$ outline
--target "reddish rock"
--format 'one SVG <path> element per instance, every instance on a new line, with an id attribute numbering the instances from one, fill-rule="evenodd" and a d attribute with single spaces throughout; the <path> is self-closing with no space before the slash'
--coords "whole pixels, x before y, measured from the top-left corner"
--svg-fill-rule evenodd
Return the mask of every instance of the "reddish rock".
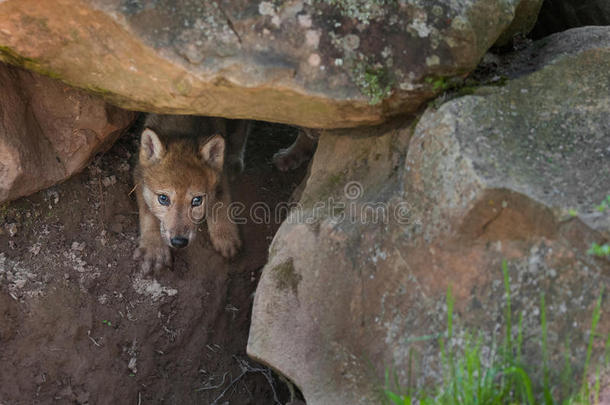
<path id="1" fill-rule="evenodd" d="M 126 127 L 134 121 L 135 114 L 110 105 L 99 98 L 68 86 L 58 81 L 14 67 L 0 64 L 0 87 L 3 91 L 0 95 L 0 194 L 0 201 L 10 200 L 35 192 L 65 179 L 85 167 L 93 156 L 111 145 Z"/>
<path id="2" fill-rule="evenodd" d="M 438 81 L 451 76 L 463 76 L 475 68 L 482 56 L 508 26 L 531 16 L 541 0 L 393 1 L 388 0 L 322 1 L 285 0 L 277 1 L 182 1 L 57 0 L 51 6 L 39 0 L 5 0 L 0 3 L 0 59 L 58 77 L 73 85 L 94 91 L 123 108 L 164 113 L 184 113 L 265 120 L 318 128 L 350 127 L 381 122 L 390 116 L 412 113 L 441 90 Z"/>

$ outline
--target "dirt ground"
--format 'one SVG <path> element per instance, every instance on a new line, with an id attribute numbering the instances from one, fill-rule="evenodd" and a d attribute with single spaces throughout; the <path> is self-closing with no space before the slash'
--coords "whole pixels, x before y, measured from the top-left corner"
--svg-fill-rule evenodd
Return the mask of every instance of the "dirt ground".
<path id="1" fill-rule="evenodd" d="M 290 399 L 285 385 L 270 371 L 250 360 L 245 353 L 253 295 L 268 252 L 268 246 L 279 225 L 276 221 L 258 224 L 250 220 L 240 228 L 244 244 L 240 254 L 229 263 L 213 251 L 204 225 L 195 245 L 176 255 L 174 268 L 144 277 L 131 257 L 137 242 L 137 212 L 131 178 L 138 142 L 136 128 L 119 139 L 110 151 L 98 157 L 85 171 L 62 184 L 28 197 L 0 206 L 0 405 L 33 404 L 268 404 L 285 403 Z M 248 143 L 246 169 L 233 183 L 233 199 L 250 206 L 259 200 L 273 206 L 288 199 L 305 174 L 305 167 L 287 174 L 274 170 L 270 158 L 278 148 L 290 144 L 296 134 L 293 128 L 257 122 Z"/>

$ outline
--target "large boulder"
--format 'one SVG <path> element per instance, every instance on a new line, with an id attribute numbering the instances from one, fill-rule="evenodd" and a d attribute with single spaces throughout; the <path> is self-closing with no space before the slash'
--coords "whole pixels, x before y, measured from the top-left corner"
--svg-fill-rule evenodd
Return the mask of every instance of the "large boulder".
<path id="1" fill-rule="evenodd" d="M 413 112 L 441 90 L 433 83 L 440 77 L 465 75 L 473 69 L 486 51 L 518 15 L 517 21 L 529 18 L 541 0 L 392 1 L 309 0 L 201 2 L 90 0 L 61 0 L 50 4 L 36 0 L 5 0 L 0 3 L 0 59 L 59 78 L 72 85 L 94 91 L 114 103 L 128 109 L 170 113 L 186 113 L 267 120 L 318 128 L 350 127 L 380 122 L 389 116 Z"/>
<path id="2" fill-rule="evenodd" d="M 127 126 L 133 122 L 135 114 L 110 105 L 101 99 L 70 87 L 58 81 L 11 66 L 0 64 L 0 113 L 0 202 L 17 198 L 50 186 L 65 179 L 85 167 L 96 153 L 102 151 L 110 146 Z"/>
<path id="3" fill-rule="evenodd" d="M 574 370 L 582 369 L 594 302 L 610 279 L 608 260 L 595 258 L 585 253 L 593 242 L 602 243 L 610 237 L 609 216 L 594 209 L 610 190 L 610 103 L 610 27 L 568 31 L 536 45 L 543 57 L 528 61 L 512 56 L 514 77 L 503 86 L 479 88 L 474 93 L 428 109 L 414 125 L 402 124 L 369 130 L 347 130 L 322 134 L 302 199 L 275 236 L 256 294 L 248 347 L 249 355 L 283 372 L 302 389 L 308 404 L 378 404 L 377 390 L 383 385 L 384 370 L 396 370 L 400 384 L 429 383 L 441 379 L 439 338 L 447 330 L 446 290 L 451 285 L 456 304 L 453 346 L 464 347 L 471 333 L 480 333 L 484 352 L 490 353 L 501 336 L 506 301 L 500 262 L 507 260 L 514 319 L 523 314 L 524 358 L 531 364 L 541 364 L 540 296 L 545 293 L 552 374 L 565 359 L 560 353 L 569 338 Z M 558 49 L 565 42 L 574 44 L 568 52 L 551 55 L 544 50 Z M 598 326 L 601 337 L 610 331 L 610 318 L 604 317 Z M 419 370 L 418 381 L 408 381 L 408 370 Z M 603 312 L 610 312 L 610 301 L 603 300 Z"/>

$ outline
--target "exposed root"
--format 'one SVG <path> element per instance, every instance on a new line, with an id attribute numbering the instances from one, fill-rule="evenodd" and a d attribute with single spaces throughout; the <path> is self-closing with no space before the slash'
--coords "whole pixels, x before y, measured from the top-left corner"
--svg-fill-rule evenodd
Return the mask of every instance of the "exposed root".
<path id="1" fill-rule="evenodd" d="M 267 380 L 272 390 L 275 404 L 282 405 L 278 398 L 273 379 L 271 372 L 268 368 L 259 367 L 255 367 L 250 364 L 246 359 L 240 359 L 235 356 L 233 356 L 240 366 L 241 372 L 236 378 L 232 379 L 230 383 L 210 405 L 218 405 L 218 401 L 220 401 L 228 391 L 248 373 L 261 373 Z M 223 380 L 224 383 L 224 377 Z"/>

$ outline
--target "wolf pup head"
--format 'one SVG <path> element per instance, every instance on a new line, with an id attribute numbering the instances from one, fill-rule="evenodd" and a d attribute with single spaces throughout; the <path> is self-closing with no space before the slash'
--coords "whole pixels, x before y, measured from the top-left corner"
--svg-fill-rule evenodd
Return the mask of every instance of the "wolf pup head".
<path id="1" fill-rule="evenodd" d="M 193 241 L 197 233 L 198 224 L 202 222 L 211 202 L 218 191 L 225 155 L 225 142 L 222 136 L 216 135 L 200 141 L 189 139 L 176 140 L 166 145 L 153 130 L 147 128 L 142 132 L 139 156 L 142 182 L 142 196 L 149 209 L 159 221 L 162 240 L 169 246 L 175 248 L 183 248 Z"/>

